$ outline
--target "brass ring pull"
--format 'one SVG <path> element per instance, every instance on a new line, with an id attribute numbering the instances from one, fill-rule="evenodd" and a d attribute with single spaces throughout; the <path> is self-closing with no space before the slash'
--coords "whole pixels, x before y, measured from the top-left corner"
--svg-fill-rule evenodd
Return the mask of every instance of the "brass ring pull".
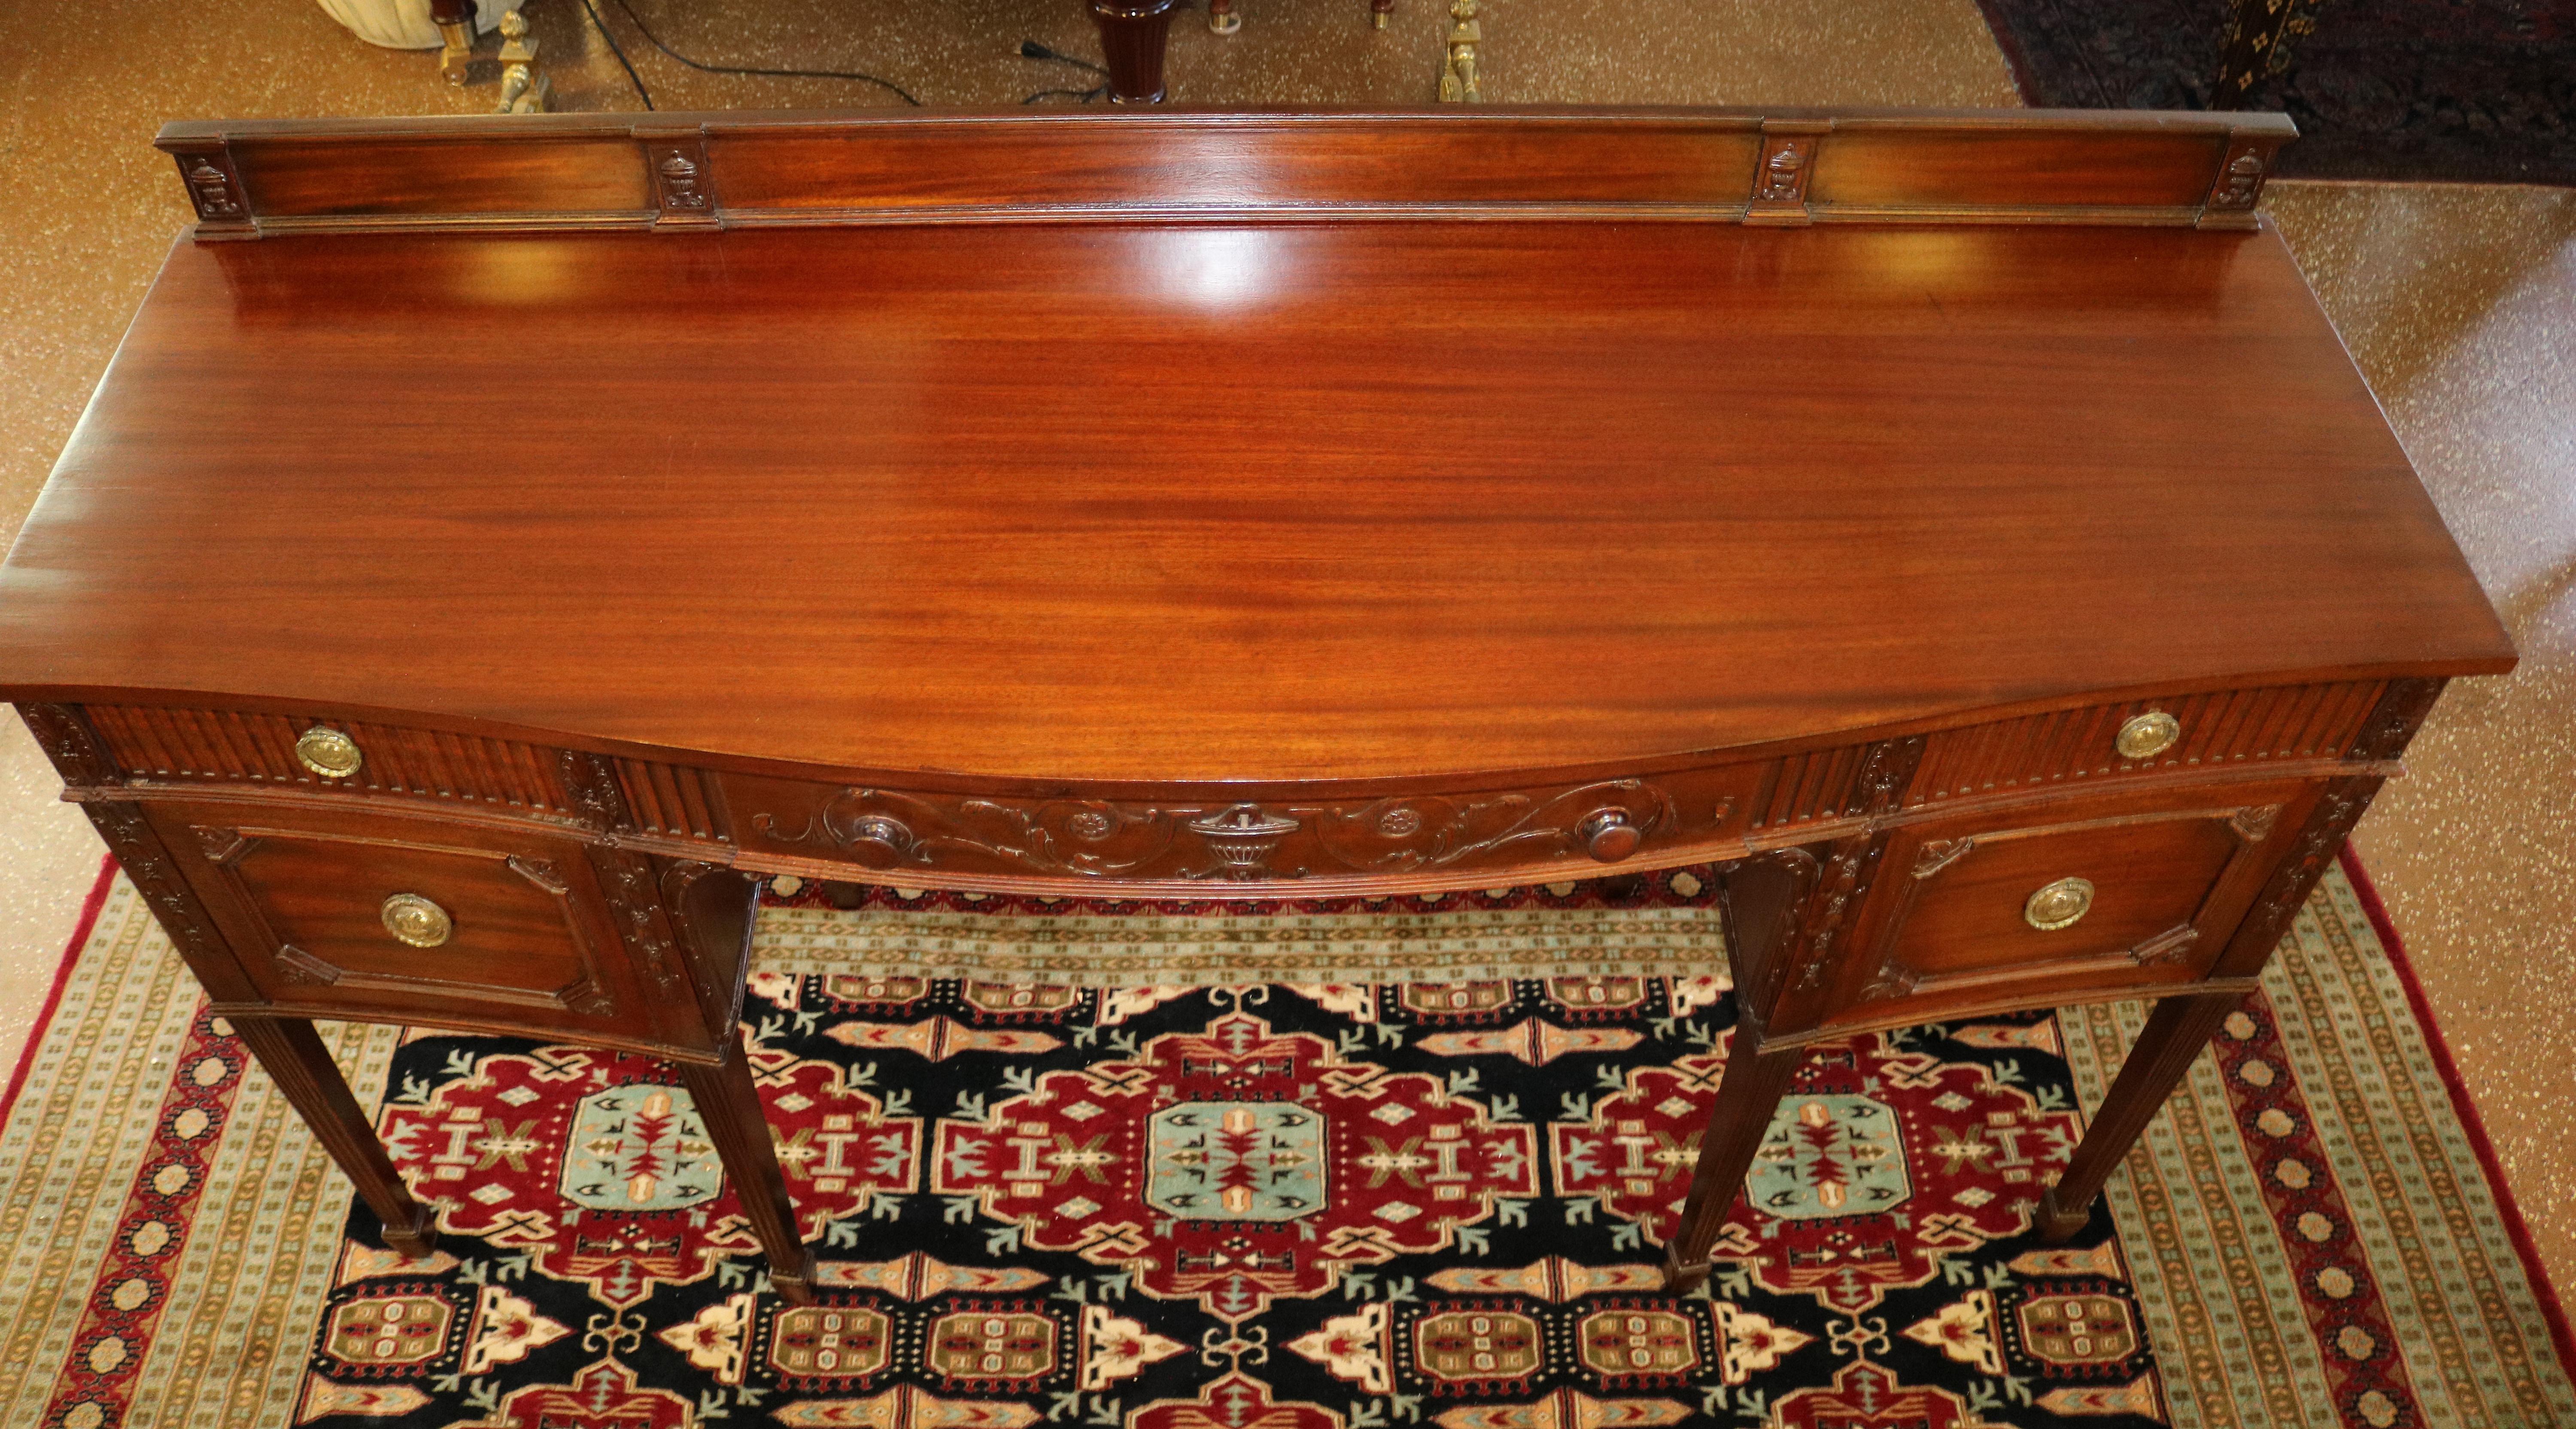
<path id="1" fill-rule="evenodd" d="M 355 741 L 343 731 L 325 726 L 316 726 L 306 730 L 296 741 L 294 748 L 299 762 L 310 771 L 324 778 L 344 779 L 356 774 L 363 764 L 363 755 Z"/>
<path id="2" fill-rule="evenodd" d="M 398 893 L 385 898 L 380 913 L 382 923 L 391 935 L 407 945 L 424 948 L 438 947 L 450 939 L 454 928 L 452 917 L 435 902 L 416 894 Z"/>
<path id="3" fill-rule="evenodd" d="M 2055 931 L 2071 926 L 2088 914 L 2093 902 L 2096 887 L 2089 881 L 2079 877 L 2067 877 L 2045 885 L 2031 894 L 2025 904 L 2024 917 L 2031 926 L 2042 931 Z"/>
<path id="4" fill-rule="evenodd" d="M 2177 717 L 2163 711 L 2150 711 L 2133 717 L 2123 723 L 2116 735 L 2115 745 L 2120 757 L 2130 760 L 2150 759 L 2169 750 L 2180 739 L 2181 727 Z"/>

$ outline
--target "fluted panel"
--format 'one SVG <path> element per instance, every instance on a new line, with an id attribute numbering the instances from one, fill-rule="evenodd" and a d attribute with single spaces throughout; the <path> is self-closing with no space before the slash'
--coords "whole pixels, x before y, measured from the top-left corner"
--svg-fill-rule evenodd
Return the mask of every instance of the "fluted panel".
<path id="1" fill-rule="evenodd" d="M 135 777 L 173 781 L 238 782 L 436 798 L 556 814 L 567 809 L 549 750 L 526 744 L 357 721 L 238 712 L 98 705 L 86 711 L 122 770 Z M 304 767 L 294 754 L 296 739 L 307 729 L 324 723 L 349 735 L 364 756 L 357 774 L 345 779 L 323 779 Z"/>
<path id="2" fill-rule="evenodd" d="M 1788 756 L 1778 767 L 1775 779 L 1757 798 L 1755 828 L 1783 826 L 1838 816 L 1844 811 L 1866 753 L 1864 746 L 1849 746 Z"/>
<path id="3" fill-rule="evenodd" d="M 1907 798 L 1908 806 L 2159 770 L 2223 767 L 2263 761 L 2342 757 L 2384 688 L 2378 681 L 2281 686 L 2080 708 L 1933 734 Z M 2153 710 L 2173 715 L 2182 729 L 2172 748 L 2146 760 L 2123 759 L 2114 742 L 2125 721 Z"/>
<path id="4" fill-rule="evenodd" d="M 722 807 L 714 777 L 705 771 L 653 762 L 619 759 L 616 764 L 632 817 L 645 833 L 727 842 L 728 834 L 723 820 L 716 811 Z"/>

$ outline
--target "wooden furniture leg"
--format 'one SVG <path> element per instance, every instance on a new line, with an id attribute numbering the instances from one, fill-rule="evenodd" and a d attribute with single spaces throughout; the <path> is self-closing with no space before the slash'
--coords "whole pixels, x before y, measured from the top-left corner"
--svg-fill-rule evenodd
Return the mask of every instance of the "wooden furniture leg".
<path id="1" fill-rule="evenodd" d="M 1165 42 L 1172 13 L 1179 8 L 1180 0 L 1091 0 L 1092 13 L 1101 35 L 1111 100 L 1122 103 L 1161 103 L 1166 96 L 1163 71 Z"/>
<path id="2" fill-rule="evenodd" d="M 770 1264 L 770 1280 L 782 1298 L 793 1304 L 813 1304 L 814 1254 L 800 1241 L 796 1216 L 744 1054 L 738 1040 L 732 1042 L 720 1064 L 679 1063 L 682 1076 Z"/>
<path id="3" fill-rule="evenodd" d="M 1232 0 L 1209 0 L 1209 28 L 1215 33 L 1221 35 L 1231 35 L 1239 31 L 1242 23 L 1240 16 L 1234 13 Z"/>
<path id="4" fill-rule="evenodd" d="M 415 1259 L 430 1254 L 437 1235 L 431 1210 L 412 1196 L 386 1156 L 369 1117 L 359 1105 L 310 1021 L 298 1018 L 268 1018 L 234 1015 L 231 1019 L 239 1036 L 380 1220 L 387 1245 Z"/>
<path id="5" fill-rule="evenodd" d="M 2044 1194 L 2038 1218 L 2038 1232 L 2044 1239 L 2062 1242 L 2087 1224 L 2093 1199 L 2229 1013 L 2237 1009 L 2247 994 L 2240 990 L 2164 998 L 2158 1003 L 2059 1182 Z"/>
<path id="6" fill-rule="evenodd" d="M 1395 0 L 1372 0 L 1372 23 L 1377 28 L 1387 28 Z"/>
<path id="7" fill-rule="evenodd" d="M 1803 1046 L 1761 1049 L 1757 1030 L 1747 1022 L 1739 1021 L 1676 1234 L 1667 1247 L 1664 1275 L 1666 1291 L 1675 1294 L 1699 1286 L 1710 1273 L 1709 1251 L 1728 1215 L 1781 1098 L 1808 1050 Z"/>

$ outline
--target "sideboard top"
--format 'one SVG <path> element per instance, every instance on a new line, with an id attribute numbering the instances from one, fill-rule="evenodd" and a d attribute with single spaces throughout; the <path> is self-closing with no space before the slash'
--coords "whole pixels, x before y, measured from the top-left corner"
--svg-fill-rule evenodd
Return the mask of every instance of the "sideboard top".
<path id="1" fill-rule="evenodd" d="M 2095 224 L 1642 222 L 1639 214 L 1187 215 L 1151 205 L 1068 222 L 716 225 L 674 232 L 474 226 L 177 245 L 0 575 L 0 698 L 244 698 L 289 707 L 373 709 L 728 756 L 1020 780 L 1323 779 L 1599 767 L 2106 694 L 2312 678 L 2490 673 L 2512 649 L 2360 378 L 2275 233 Z M 1019 162 L 1023 128 L 949 124 L 960 186 Z M 1185 172 L 1204 128 L 1155 119 L 1120 137 Z M 1559 143 L 1502 115 L 1472 121 L 1506 152 Z M 1322 153 L 1348 120 L 1259 120 Z"/>

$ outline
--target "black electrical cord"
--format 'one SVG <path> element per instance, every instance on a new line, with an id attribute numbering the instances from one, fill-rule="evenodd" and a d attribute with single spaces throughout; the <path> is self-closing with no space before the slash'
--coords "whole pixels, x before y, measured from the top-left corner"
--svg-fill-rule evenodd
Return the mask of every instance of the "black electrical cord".
<path id="1" fill-rule="evenodd" d="M 864 82 L 883 87 L 914 107 L 921 107 L 923 102 L 893 82 L 863 72 L 772 68 L 710 64 L 682 55 L 660 40 L 626 0 L 616 0 L 617 5 L 649 42 L 672 60 L 702 72 L 777 77 L 831 78 Z"/>
<path id="2" fill-rule="evenodd" d="M 1065 63 L 1106 75 L 1108 71 L 1105 66 L 1054 50 L 1032 39 L 1023 39 L 1017 53 L 1026 58 Z"/>
<path id="3" fill-rule="evenodd" d="M 587 14 L 606 42 L 638 93 L 647 111 L 655 110 L 655 106 L 649 91 L 614 36 L 602 22 L 591 0 L 580 0 Z"/>
<path id="4" fill-rule="evenodd" d="M 1103 75 L 1108 73 L 1105 67 L 1087 60 L 1056 51 L 1032 39 L 1023 39 L 1017 51 L 1024 58 L 1065 63 Z M 1072 97 L 1087 105 L 1107 92 L 1106 83 L 1086 90 L 1062 89 L 1047 89 L 1030 94 L 1021 102 L 1025 105 L 1032 105 L 1048 97 Z"/>

